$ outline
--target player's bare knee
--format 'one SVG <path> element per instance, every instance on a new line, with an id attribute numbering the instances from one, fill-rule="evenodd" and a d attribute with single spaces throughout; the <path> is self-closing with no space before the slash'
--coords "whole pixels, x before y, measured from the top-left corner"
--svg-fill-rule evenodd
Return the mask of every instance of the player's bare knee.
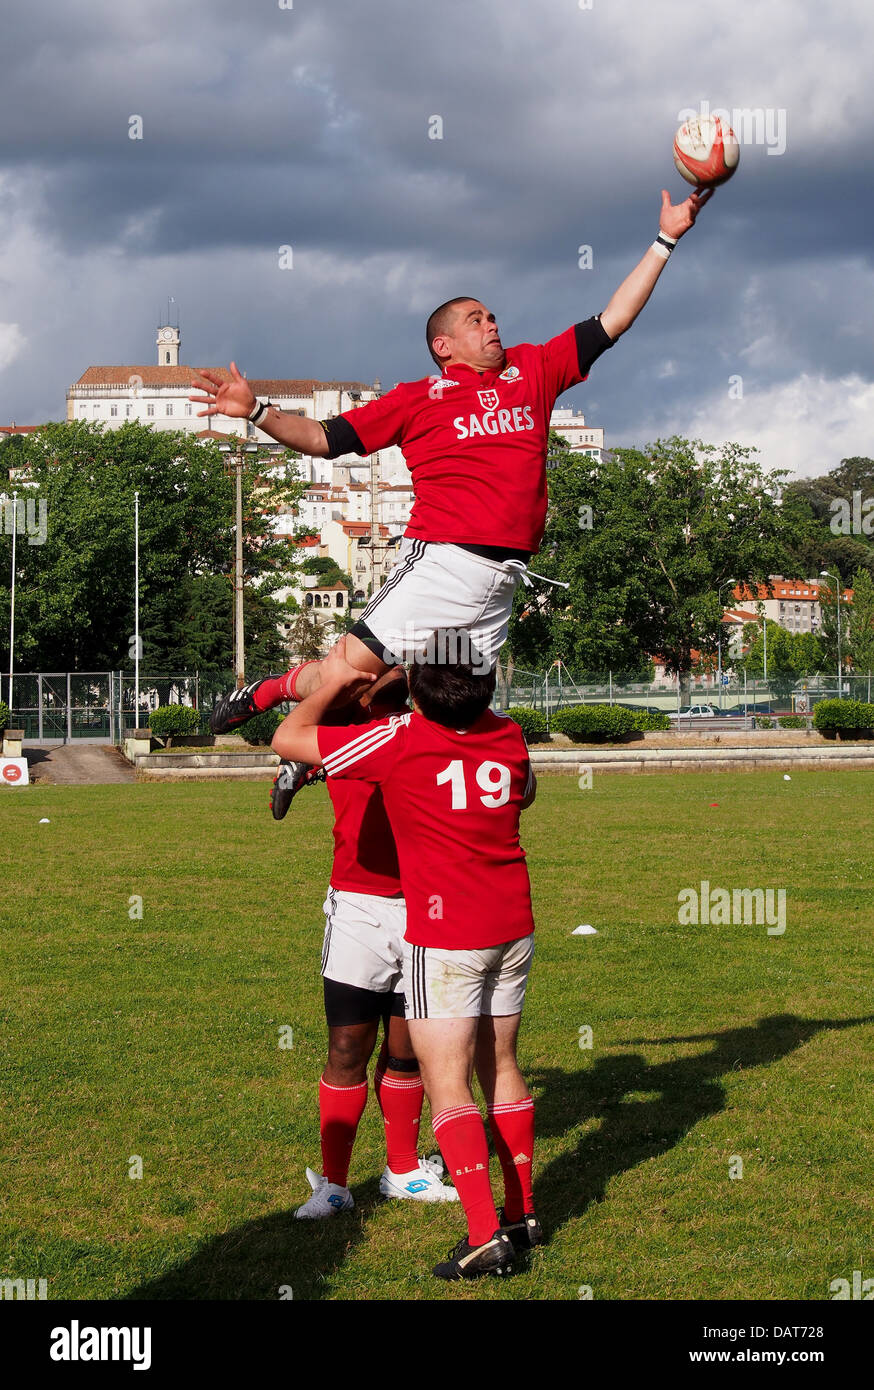
<path id="1" fill-rule="evenodd" d="M 345 652 L 346 658 L 350 665 L 364 672 L 380 676 L 390 669 L 390 663 L 383 660 L 377 649 L 372 645 L 367 644 L 352 631 L 346 634 Z"/>

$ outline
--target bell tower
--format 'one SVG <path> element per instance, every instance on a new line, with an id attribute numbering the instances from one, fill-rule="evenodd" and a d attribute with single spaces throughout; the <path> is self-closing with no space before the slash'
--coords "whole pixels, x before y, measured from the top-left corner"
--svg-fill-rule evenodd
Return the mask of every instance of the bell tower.
<path id="1" fill-rule="evenodd" d="M 179 365 L 179 351 L 181 340 L 180 332 L 178 326 L 164 325 L 158 328 L 157 338 L 158 356 L 158 365 L 170 365 L 175 366 Z"/>

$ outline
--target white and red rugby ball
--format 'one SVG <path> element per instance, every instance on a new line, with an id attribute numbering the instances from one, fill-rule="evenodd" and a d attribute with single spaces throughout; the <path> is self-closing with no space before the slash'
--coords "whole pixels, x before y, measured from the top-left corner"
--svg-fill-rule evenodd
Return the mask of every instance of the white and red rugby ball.
<path id="1" fill-rule="evenodd" d="M 739 144 L 730 126 L 717 115 L 702 114 L 685 122 L 678 130 L 674 140 L 673 151 L 675 165 L 683 178 L 693 185 L 712 187 L 723 183 L 731 177 L 737 168 L 739 160 Z"/>

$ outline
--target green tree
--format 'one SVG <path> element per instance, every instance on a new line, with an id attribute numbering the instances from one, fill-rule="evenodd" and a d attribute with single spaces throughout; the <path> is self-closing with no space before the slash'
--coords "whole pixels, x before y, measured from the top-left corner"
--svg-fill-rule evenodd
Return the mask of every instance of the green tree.
<path id="1" fill-rule="evenodd" d="M 780 505 L 777 492 L 783 473 L 766 472 L 754 458 L 755 450 L 731 443 L 719 447 L 676 437 L 637 449 L 619 449 L 598 458 L 571 452 L 551 439 L 550 502 L 544 542 L 533 568 L 548 577 L 567 581 L 569 589 L 539 587 L 518 593 L 509 637 L 516 663 L 537 668 L 559 657 L 574 671 L 634 672 L 656 655 L 687 683 L 695 650 L 706 655 L 716 652 L 720 628 L 719 588 L 729 579 L 753 585 L 782 569 L 809 521 L 797 504 Z"/>
<path id="2" fill-rule="evenodd" d="M 841 670 L 846 670 L 848 647 L 850 605 L 844 597 L 844 585 L 839 570 L 835 570 L 835 579 L 824 575 L 818 579 L 821 622 L 819 638 L 823 653 L 825 670 L 837 673 L 839 649 Z M 838 692 L 840 698 L 843 692 Z"/>
<path id="3" fill-rule="evenodd" d="M 871 679 L 874 672 L 874 581 L 868 569 L 858 569 L 853 577 L 853 601 L 849 616 L 848 654 L 855 675 L 868 676 L 866 701 L 871 701 Z"/>
<path id="4" fill-rule="evenodd" d="M 8 441 L 0 456 L 4 468 L 22 469 L 27 481 L 18 491 L 47 507 L 46 543 L 17 545 L 16 664 L 17 669 L 80 670 L 130 669 L 133 661 L 134 493 L 140 494 L 140 623 L 145 670 L 177 672 L 199 666 L 223 685 L 231 666 L 234 480 L 216 443 L 174 431 L 155 431 L 132 421 L 113 432 L 93 422 L 50 425 L 30 436 Z M 279 506 L 293 504 L 304 485 L 287 477 L 262 476 L 261 455 L 246 455 L 242 476 L 244 520 L 245 621 L 251 659 L 267 668 L 285 660 L 276 624 L 280 609 L 271 594 L 291 580 L 294 564 L 286 541 L 274 534 L 269 520 Z M 0 534 L 0 584 L 8 585 L 11 537 Z M 9 587 L 0 587 L 0 615 L 9 611 Z"/>
<path id="5" fill-rule="evenodd" d="M 845 459 L 833 470 L 815 478 L 792 481 L 786 488 L 784 498 L 804 510 L 811 524 L 794 551 L 793 573 L 800 577 L 817 575 L 824 569 L 849 574 L 863 567 L 874 576 L 874 509 L 869 508 L 858 517 L 854 515 L 854 494 L 858 494 L 859 512 L 869 499 L 874 499 L 874 460 L 863 456 Z"/>
<path id="6" fill-rule="evenodd" d="M 296 616 L 292 619 L 287 637 L 288 648 L 294 661 L 299 662 L 318 659 L 323 655 L 325 647 L 325 634 L 322 624 L 310 617 L 303 611 L 299 611 Z"/>
<path id="7" fill-rule="evenodd" d="M 330 585 L 339 581 L 345 584 L 350 594 L 352 593 L 352 583 L 351 576 L 342 570 L 331 557 L 310 557 L 303 561 L 300 567 L 302 574 L 315 575 L 321 585 Z"/>
<path id="8" fill-rule="evenodd" d="M 773 620 L 767 620 L 767 681 L 778 697 L 787 698 L 801 677 L 812 675 L 821 670 L 824 664 L 824 656 L 821 644 L 815 634 L 790 632 Z M 740 661 L 740 667 L 750 679 L 762 680 L 765 675 L 765 642 L 762 625 L 750 623 L 744 626 L 743 637 L 748 646 L 746 654 Z"/>

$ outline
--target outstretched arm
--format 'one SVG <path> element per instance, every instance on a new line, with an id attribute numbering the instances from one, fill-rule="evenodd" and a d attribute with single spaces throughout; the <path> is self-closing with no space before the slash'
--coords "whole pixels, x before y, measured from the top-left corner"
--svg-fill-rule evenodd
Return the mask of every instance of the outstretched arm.
<path id="1" fill-rule="evenodd" d="M 666 263 L 666 259 L 651 247 L 633 270 L 615 292 L 600 317 L 601 324 L 611 339 L 616 339 L 629 328 L 647 302 Z M 694 224 L 697 214 L 710 198 L 714 190 L 696 190 L 683 202 L 675 206 L 671 205 L 669 193 L 662 189 L 662 205 L 659 227 L 661 233 L 676 241 Z"/>
<path id="2" fill-rule="evenodd" d="M 219 414 L 233 418 L 247 419 L 255 408 L 256 398 L 235 363 L 230 363 L 231 380 L 227 381 L 207 369 L 202 369 L 191 384 L 206 393 L 188 397 L 193 402 L 206 405 L 206 409 L 198 411 L 198 417 L 210 417 Z M 307 417 L 286 413 L 271 405 L 258 420 L 258 427 L 279 442 L 301 453 L 316 457 L 327 457 L 329 448 L 325 432 L 320 423 Z"/>

